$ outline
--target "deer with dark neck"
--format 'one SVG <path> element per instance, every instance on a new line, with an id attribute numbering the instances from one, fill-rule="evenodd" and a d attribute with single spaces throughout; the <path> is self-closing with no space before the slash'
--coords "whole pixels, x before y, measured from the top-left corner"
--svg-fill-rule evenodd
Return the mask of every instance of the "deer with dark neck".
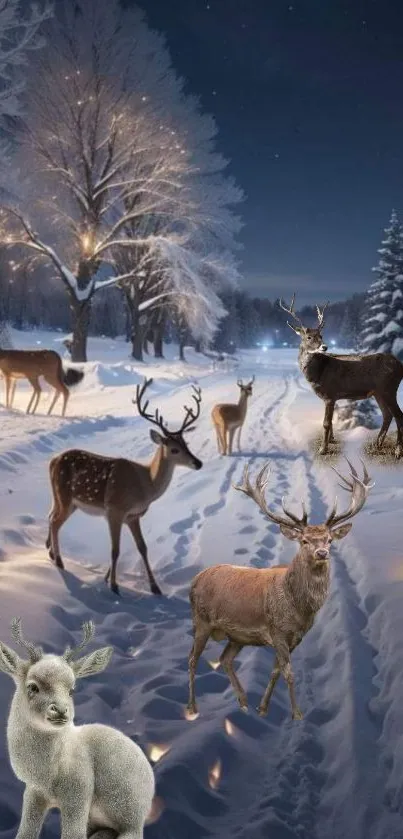
<path id="1" fill-rule="evenodd" d="M 332 422 L 335 404 L 339 399 L 361 400 L 374 396 L 382 413 L 383 422 L 377 438 L 377 448 L 382 448 L 393 417 L 397 427 L 397 438 L 395 450 L 396 459 L 403 455 L 403 413 L 397 401 L 397 391 L 403 376 L 403 365 L 394 355 L 387 353 L 335 355 L 327 353 L 327 347 L 323 342 L 322 333 L 324 325 L 324 314 L 327 304 L 321 310 L 317 305 L 318 326 L 313 328 L 305 327 L 294 310 L 295 297 L 294 293 L 290 307 L 285 306 L 280 298 L 279 304 L 282 309 L 293 317 L 294 324 L 287 322 L 288 326 L 300 336 L 299 361 L 300 369 L 316 394 L 325 402 L 325 414 L 323 423 L 324 433 L 320 454 L 327 454 L 329 442 L 334 442 Z"/>

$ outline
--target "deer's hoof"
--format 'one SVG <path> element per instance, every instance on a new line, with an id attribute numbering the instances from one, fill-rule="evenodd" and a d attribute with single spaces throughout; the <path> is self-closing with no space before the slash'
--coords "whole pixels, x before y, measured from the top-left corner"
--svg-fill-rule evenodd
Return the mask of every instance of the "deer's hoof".
<path id="1" fill-rule="evenodd" d="M 115 583 L 110 585 L 110 588 L 113 593 L 118 596 L 121 596 L 118 584 Z"/>
<path id="2" fill-rule="evenodd" d="M 248 705 L 246 700 L 240 700 L 239 705 L 240 705 L 240 709 L 245 712 L 248 712 Z"/>
<path id="3" fill-rule="evenodd" d="M 302 720 L 303 718 L 303 714 L 299 708 L 298 708 L 293 712 L 292 716 L 293 720 Z"/>
<path id="4" fill-rule="evenodd" d="M 263 717 L 267 715 L 268 709 L 268 708 L 261 705 L 257 707 L 257 709 L 259 716 Z"/>
<path id="5" fill-rule="evenodd" d="M 319 450 L 319 454 L 322 455 L 324 455 L 328 453 L 328 451 L 327 446 L 321 446 Z"/>
<path id="6" fill-rule="evenodd" d="M 186 707 L 187 714 L 190 716 L 194 717 L 198 716 L 198 711 L 196 703 L 188 703 Z"/>
<path id="7" fill-rule="evenodd" d="M 152 583 L 150 587 L 151 591 L 152 594 L 157 595 L 162 595 L 162 592 L 157 583 Z"/>

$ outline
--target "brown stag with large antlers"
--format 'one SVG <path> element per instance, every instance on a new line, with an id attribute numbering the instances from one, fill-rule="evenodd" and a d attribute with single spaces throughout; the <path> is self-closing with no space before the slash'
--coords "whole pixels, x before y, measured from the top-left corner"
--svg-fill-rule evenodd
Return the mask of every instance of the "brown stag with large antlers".
<path id="1" fill-rule="evenodd" d="M 240 451 L 241 432 L 245 421 L 248 404 L 248 399 L 252 396 L 255 377 L 254 375 L 249 382 L 245 383 L 240 379 L 236 383 L 240 390 L 238 403 L 219 403 L 213 407 L 211 416 L 216 432 L 218 450 L 220 454 L 231 455 L 235 433 L 237 432 L 237 442 L 238 450 Z"/>
<path id="2" fill-rule="evenodd" d="M 46 545 L 51 558 L 60 569 L 64 567 L 60 554 L 58 534 L 61 527 L 77 509 L 89 514 L 103 516 L 107 519 L 112 544 L 111 565 L 105 578 L 113 592 L 119 593 L 116 578 L 116 569 L 120 548 L 120 538 L 123 523 L 129 527 L 144 563 L 152 593 L 162 594 L 149 565 L 147 547 L 140 528 L 140 519 L 147 511 L 150 505 L 166 491 L 171 481 L 175 467 L 180 465 L 197 470 L 202 467 L 202 463 L 188 448 L 184 435 L 193 429 L 200 414 L 201 390 L 194 386 L 193 407 L 184 406 L 185 416 L 181 426 L 176 432 L 168 429 L 158 409 L 153 414 L 147 411 L 149 401 L 142 401 L 146 390 L 150 385 L 153 379 L 145 379 L 142 386 L 137 386 L 135 403 L 141 416 L 158 428 L 150 430 L 151 439 L 158 447 L 150 463 L 143 464 L 118 457 L 107 457 L 81 450 L 68 450 L 50 460 L 50 477 L 53 496 L 53 505 L 49 519 L 49 533 Z"/>
<path id="3" fill-rule="evenodd" d="M 220 658 L 220 663 L 230 679 L 241 708 L 247 710 L 247 696 L 233 668 L 234 659 L 244 646 L 272 646 L 276 655 L 271 677 L 258 709 L 261 715 L 266 715 L 271 695 L 281 674 L 288 685 L 293 719 L 301 719 L 302 715 L 296 701 L 290 656 L 312 626 L 316 615 L 328 596 L 330 580 L 330 546 L 333 539 L 340 540 L 348 534 L 352 526 L 349 520 L 361 510 L 372 485 L 365 466 L 362 480 L 349 462 L 350 474 L 348 479 L 334 470 L 342 482 L 341 487 L 351 493 L 350 504 L 344 512 L 337 513 L 337 499 L 325 523 L 310 526 L 304 504 L 302 517 L 297 516 L 283 505 L 284 515 L 278 515 L 269 509 L 264 495 L 268 464 L 259 472 L 254 487 L 250 481 L 246 466 L 242 485 L 234 487 L 253 499 L 267 518 L 279 526 L 283 536 L 299 543 L 299 549 L 291 564 L 258 569 L 227 565 L 219 565 L 208 568 L 197 575 L 193 581 L 190 594 L 194 632 L 194 643 L 189 658 L 190 688 L 188 710 L 191 714 L 197 713 L 194 682 L 197 662 L 210 636 L 217 641 L 226 640 L 227 644 Z"/>
<path id="4" fill-rule="evenodd" d="M 289 327 L 300 336 L 299 361 L 300 369 L 315 392 L 325 403 L 324 434 L 320 454 L 327 454 L 329 442 L 334 442 L 332 422 L 335 403 L 341 399 L 361 400 L 374 396 L 384 417 L 377 439 L 377 447 L 381 449 L 393 417 L 397 427 L 396 458 L 403 456 L 403 414 L 397 402 L 397 391 L 403 376 L 403 364 L 392 354 L 387 353 L 336 355 L 327 353 L 327 347 L 323 342 L 322 333 L 324 325 L 324 314 L 327 304 L 321 310 L 317 305 L 318 326 L 313 328 L 305 327 L 294 310 L 295 297 L 294 293 L 290 307 L 285 306 L 280 298 L 279 304 L 282 309 L 293 317 L 296 326 L 287 321 Z"/>

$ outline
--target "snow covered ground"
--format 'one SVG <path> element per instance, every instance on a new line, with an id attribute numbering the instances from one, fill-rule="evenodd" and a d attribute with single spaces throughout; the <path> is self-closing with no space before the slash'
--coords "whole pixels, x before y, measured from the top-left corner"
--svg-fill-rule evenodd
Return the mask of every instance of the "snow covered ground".
<path id="1" fill-rule="evenodd" d="M 253 710 L 265 689 L 273 659 L 272 651 L 246 648 L 239 657 L 238 671 L 251 701 L 248 715 L 239 711 L 225 675 L 214 667 L 222 645 L 211 643 L 200 660 L 196 682 L 200 716 L 190 723 L 183 714 L 187 699 L 187 658 L 191 644 L 188 592 L 191 579 L 203 567 L 220 562 L 265 566 L 291 559 L 295 548 L 261 514 L 252 501 L 232 489 L 249 460 L 254 471 L 269 458 L 272 468 L 267 498 L 277 506 L 283 493 L 294 504 L 305 498 L 313 522 L 322 522 L 335 494 L 337 478 L 328 465 L 312 459 L 310 441 L 319 431 L 324 407 L 299 374 L 295 350 L 242 353 L 239 368 L 214 370 L 209 360 L 190 352 L 186 366 L 174 359 L 148 364 L 133 364 L 123 341 L 92 340 L 84 382 L 72 391 L 67 418 L 47 417 L 45 396 L 35 417 L 24 415 L 29 389 L 19 382 L 14 412 L 0 407 L 0 638 L 9 644 L 11 617 L 21 614 L 26 634 L 55 652 L 79 637 L 81 621 L 94 617 L 99 644 L 113 644 L 115 652 L 108 670 L 79 684 L 76 697 L 77 722 L 101 721 L 117 726 L 139 743 L 155 762 L 158 795 L 152 823 L 145 829 L 147 839 L 347 839 L 393 839 L 402 836 L 403 794 L 403 556 L 402 542 L 403 466 L 388 469 L 371 463 L 370 472 L 376 483 L 364 511 L 354 520 L 352 532 L 333 552 L 331 593 L 313 628 L 293 656 L 298 700 L 306 718 L 292 723 L 286 686 L 280 680 L 266 720 Z M 150 596 L 142 566 L 128 533 L 124 534 L 118 570 L 122 599 L 110 594 L 102 580 L 109 561 L 109 539 L 105 522 L 77 512 L 61 531 L 61 546 L 67 569 L 62 575 L 51 565 L 44 548 L 50 502 L 47 464 L 50 456 L 70 446 L 146 460 L 153 451 L 146 422 L 136 415 L 132 402 L 135 385 L 145 374 L 154 376 L 152 402 L 175 424 L 194 381 L 203 391 L 202 415 L 190 444 L 205 465 L 200 472 L 178 471 L 165 496 L 154 504 L 143 521 L 152 566 L 165 596 Z M 236 377 L 257 375 L 243 436 L 243 452 L 228 458 L 218 457 L 210 420 L 213 403 L 237 397 Z M 8 764 L 4 728 L 13 682 L 0 673 L 0 839 L 14 839 L 21 809 L 22 788 Z M 54 334 L 14 334 L 15 346 L 58 346 Z M 375 432 L 355 431 L 343 436 L 346 451 L 356 463 L 364 437 Z M 58 817 L 53 813 L 42 834 L 45 839 L 59 838 Z"/>

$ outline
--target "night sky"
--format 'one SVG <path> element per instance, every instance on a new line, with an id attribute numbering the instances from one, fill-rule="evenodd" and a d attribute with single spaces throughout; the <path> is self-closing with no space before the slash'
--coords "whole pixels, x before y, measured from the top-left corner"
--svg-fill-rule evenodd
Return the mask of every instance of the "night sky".
<path id="1" fill-rule="evenodd" d="M 231 161 L 231 171 L 248 195 L 242 209 L 245 226 L 242 236 L 244 284 L 252 293 L 273 297 L 299 289 L 298 303 L 342 298 L 367 287 L 384 227 L 388 221 L 392 207 L 403 209 L 403 0 L 213 0 L 139 0 L 152 26 L 166 34 L 176 70 L 187 78 L 189 90 L 200 95 L 204 109 L 214 113 L 220 129 L 219 148 Z"/>

